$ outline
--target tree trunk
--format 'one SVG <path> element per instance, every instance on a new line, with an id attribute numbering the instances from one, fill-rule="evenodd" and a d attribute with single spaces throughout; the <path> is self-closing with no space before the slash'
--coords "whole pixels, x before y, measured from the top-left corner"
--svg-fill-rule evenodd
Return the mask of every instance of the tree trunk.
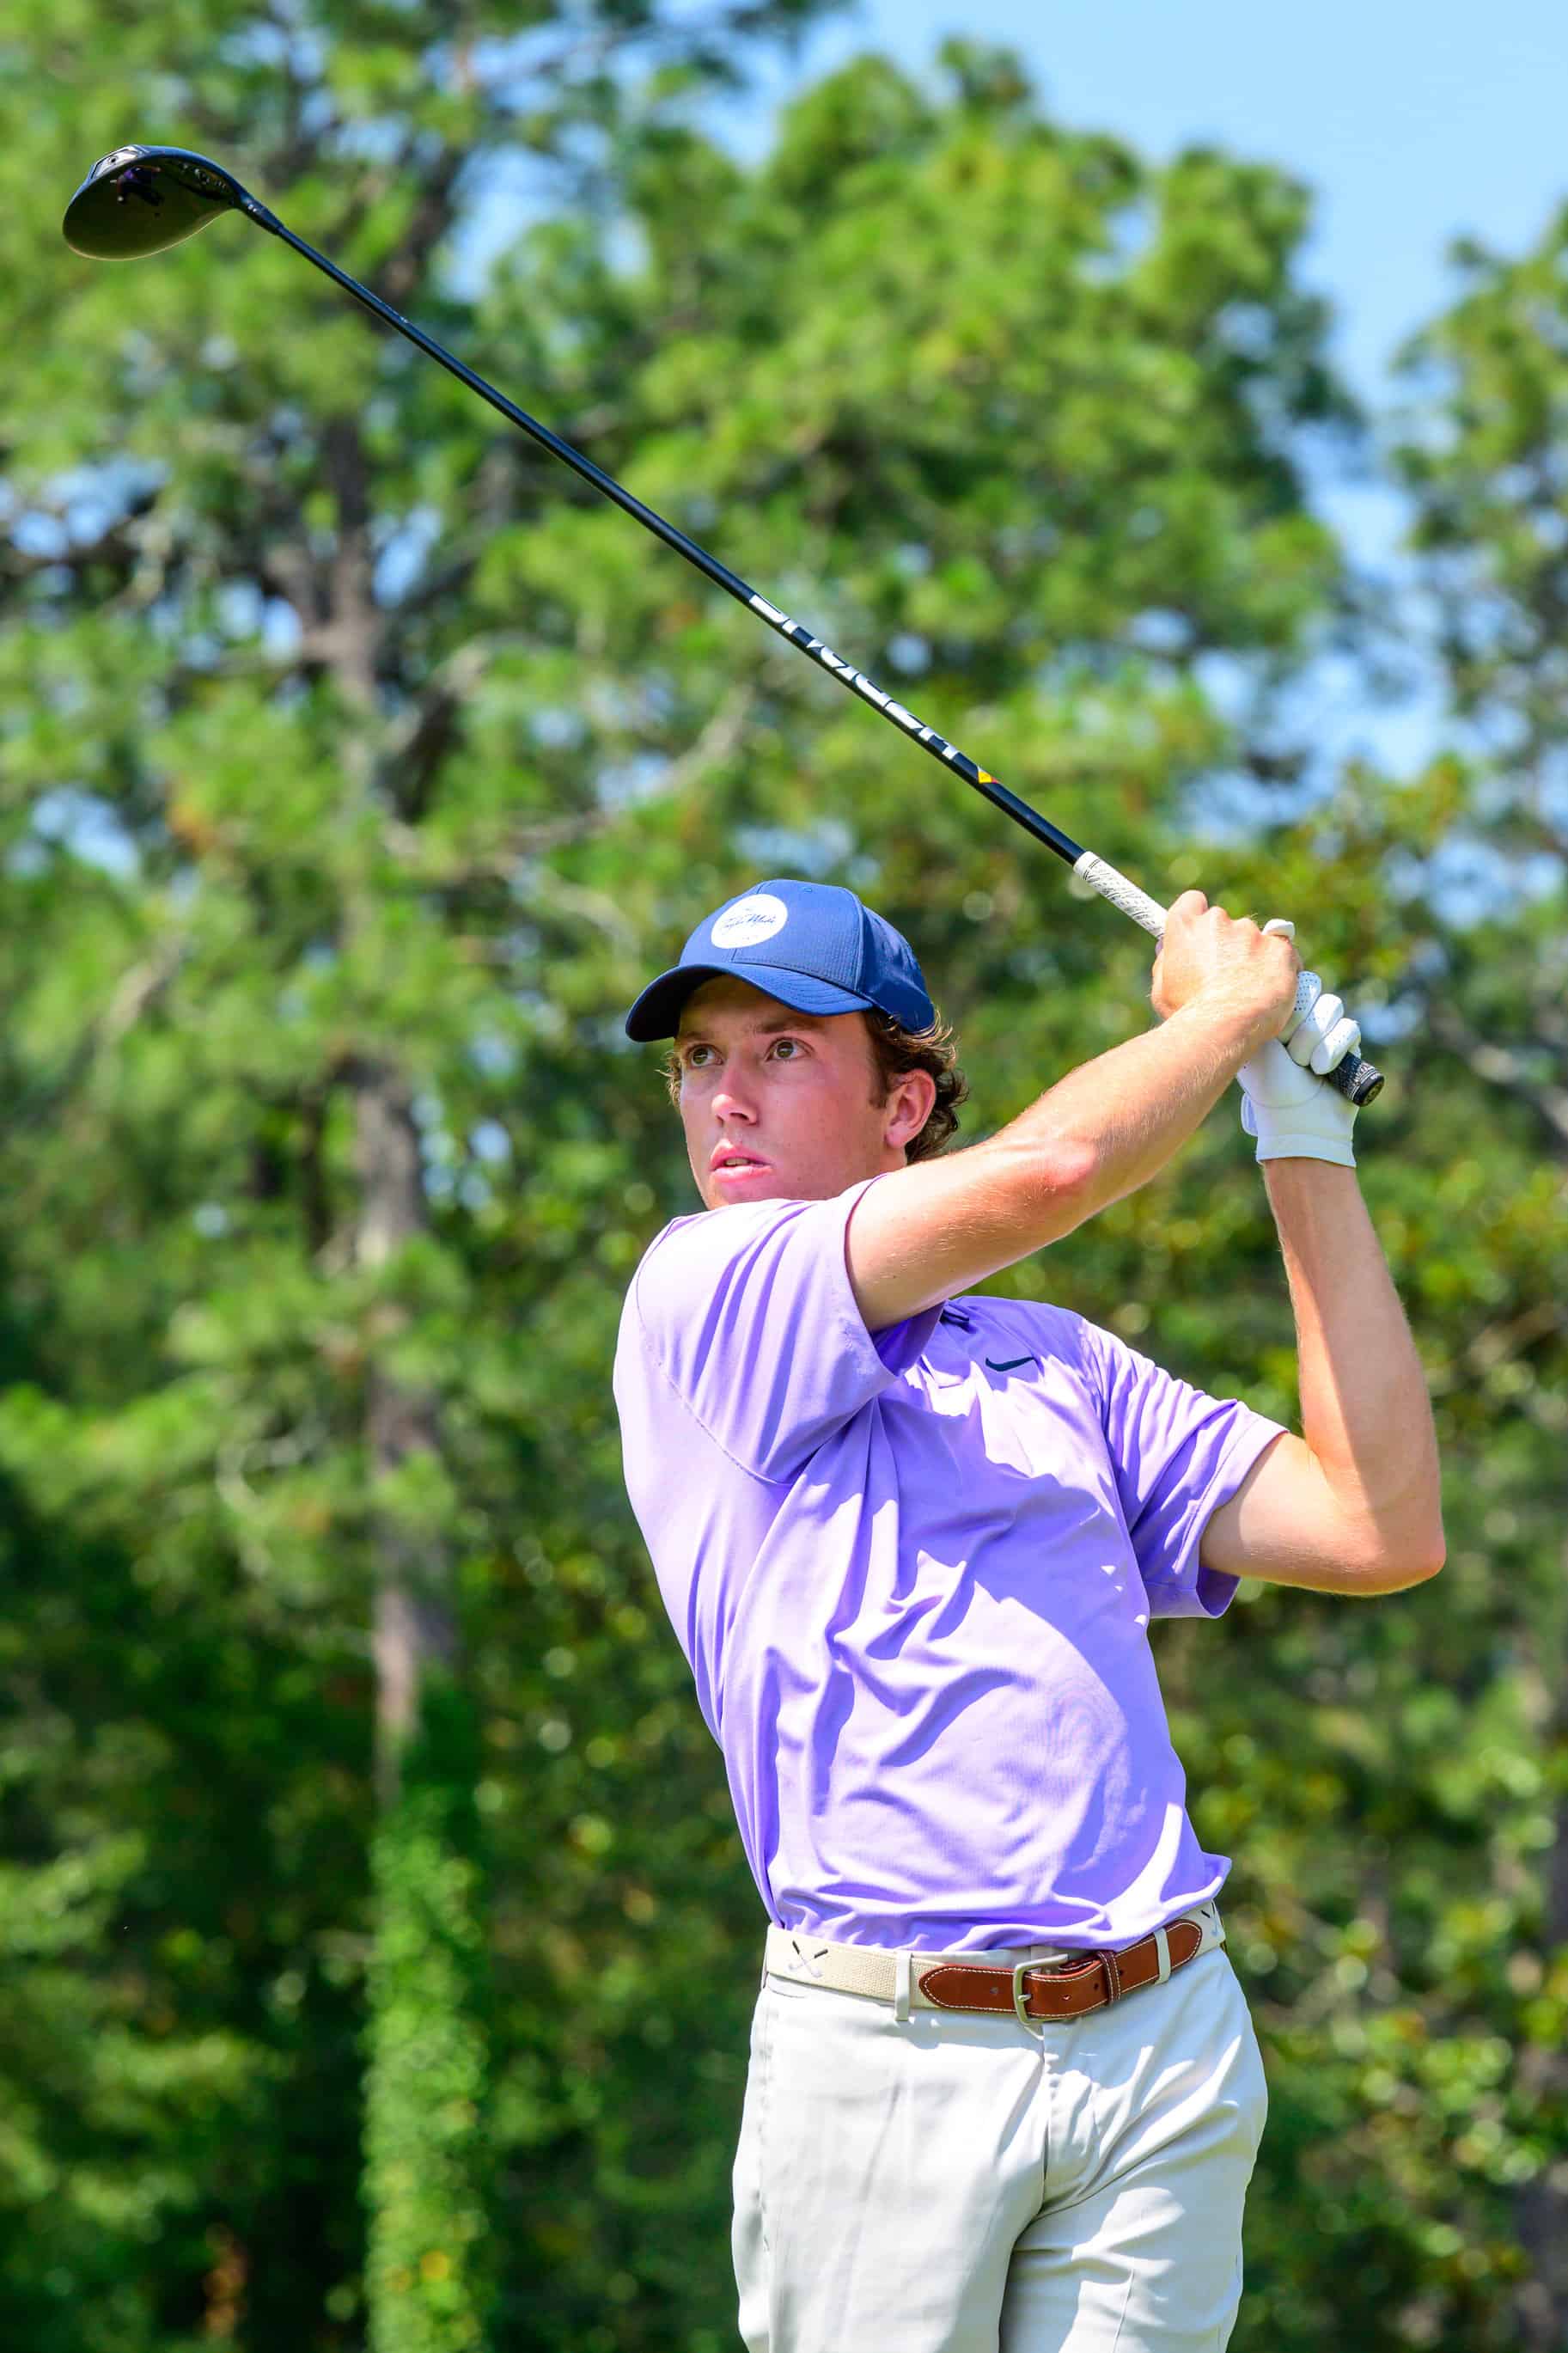
<path id="1" fill-rule="evenodd" d="M 377 1680 L 377 1762 L 383 1803 L 396 1795 L 400 1755 L 417 1725 L 420 1694 L 430 1672 L 450 1672 L 456 1662 L 457 1638 L 447 1588 L 447 1568 L 428 1536 L 411 1529 L 396 1512 L 373 1508 L 372 1529 L 376 1565 L 374 1651 Z M 364 1062 L 353 1071 L 356 1147 L 361 1192 L 355 1257 L 363 1266 L 380 1267 L 425 1230 L 427 1225 L 417 1130 L 405 1083 L 388 1064 Z M 439 1430 L 436 1403 L 389 1375 L 374 1357 L 367 1375 L 365 1439 L 373 1494 L 417 1456 L 438 1454 Z"/>
<path id="2" fill-rule="evenodd" d="M 1519 2191 L 1515 2226 L 1531 2270 L 1518 2300 L 1521 2353 L 1568 2353 L 1568 2157 L 1560 2148 L 1548 2157 L 1541 2171 Z M 1560 2042 L 1527 2042 L 1520 2063 L 1520 2084 L 1531 2109 L 1540 2118 L 1556 2118 L 1558 2128 L 1550 2137 L 1560 2142 L 1562 2119 L 1568 2117 L 1568 2052 Z M 1568 1795 L 1559 1795 L 1555 1811 L 1555 1837 L 1546 1868 L 1543 1942 L 1549 1969 L 1568 1951 Z M 1542 1729 L 1548 1757 L 1556 1760 L 1568 1754 L 1568 1692 L 1563 1661 L 1556 1678 L 1549 1720 Z"/>
<path id="3" fill-rule="evenodd" d="M 458 1637 L 449 1588 L 449 1564 L 426 1527 L 398 1506 L 395 1482 L 418 1457 L 439 1452 L 437 1403 L 374 1360 L 367 1376 L 365 1439 L 372 1488 L 371 1534 L 376 1568 L 374 1645 L 377 1674 L 377 1763 L 381 1808 L 372 1862 L 377 1912 L 375 1953 L 371 1972 L 365 2130 L 369 2340 L 374 2353 L 480 2353 L 491 2295 L 487 2112 L 489 2051 L 484 1883 L 475 1795 L 479 1753 L 471 1711 L 456 1676 Z M 405 1082 L 389 1063 L 365 1060 L 351 1071 L 361 1192 L 356 1255 L 366 1268 L 384 1265 L 427 1225 L 418 1134 Z"/>

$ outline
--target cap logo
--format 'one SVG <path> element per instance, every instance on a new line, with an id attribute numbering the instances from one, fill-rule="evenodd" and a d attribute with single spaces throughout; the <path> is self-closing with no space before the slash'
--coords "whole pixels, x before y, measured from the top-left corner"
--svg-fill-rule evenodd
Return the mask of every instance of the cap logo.
<path id="1" fill-rule="evenodd" d="M 756 945 L 776 934 L 788 921 L 788 908 L 776 895 L 756 892 L 728 906 L 715 920 L 709 934 L 713 947 L 729 950 Z"/>

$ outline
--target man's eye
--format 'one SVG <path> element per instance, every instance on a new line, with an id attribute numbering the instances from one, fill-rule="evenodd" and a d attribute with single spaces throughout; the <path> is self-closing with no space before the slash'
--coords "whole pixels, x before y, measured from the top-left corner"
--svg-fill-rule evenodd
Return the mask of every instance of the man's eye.
<path id="1" fill-rule="evenodd" d="M 786 1038 L 781 1038 L 775 1041 L 773 1050 L 773 1053 L 784 1059 L 796 1059 L 798 1055 L 798 1041 Z"/>
<path id="2" fill-rule="evenodd" d="M 684 1060 L 685 1066 L 689 1069 L 703 1067 L 703 1058 L 709 1055 L 712 1050 L 705 1046 L 694 1046 L 686 1050 Z"/>

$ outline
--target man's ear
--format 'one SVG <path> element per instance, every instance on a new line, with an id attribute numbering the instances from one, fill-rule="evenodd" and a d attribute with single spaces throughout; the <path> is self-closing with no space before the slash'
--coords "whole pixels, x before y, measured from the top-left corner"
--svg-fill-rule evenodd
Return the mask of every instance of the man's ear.
<path id="1" fill-rule="evenodd" d="M 936 1082 L 929 1072 L 918 1070 L 902 1074 L 891 1089 L 884 1128 L 885 1142 L 890 1148 L 906 1148 L 921 1134 L 937 1099 Z"/>

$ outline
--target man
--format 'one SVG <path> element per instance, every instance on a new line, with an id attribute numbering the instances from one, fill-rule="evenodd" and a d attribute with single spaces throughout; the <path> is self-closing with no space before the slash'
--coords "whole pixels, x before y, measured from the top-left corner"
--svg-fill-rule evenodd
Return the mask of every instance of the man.
<path id="1" fill-rule="evenodd" d="M 1435 1448 L 1422 1373 L 1353 1175 L 1352 1109 L 1314 1076 L 1359 1042 L 1358 1028 L 1300 966 L 1286 927 L 1235 921 L 1188 892 L 1172 908 L 1152 983 L 1160 1025 L 1068 1074 L 998 1134 L 934 1158 L 961 1085 L 909 944 L 847 891 L 772 880 L 708 918 L 627 1017 L 634 1039 L 675 1038 L 671 1078 L 703 1211 L 666 1227 L 640 1263 L 624 1314 L 616 1377 L 629 1492 L 727 1771 L 745 1850 L 771 1920 L 734 2183 L 742 2335 L 755 2353 L 1215 2353 L 1229 2337 L 1240 2288 L 1240 2212 L 1264 2116 L 1262 2067 L 1214 1903 L 1228 1866 L 1194 1840 L 1146 1640 L 1152 1615 L 1221 1613 L 1243 1575 L 1347 1595 L 1387 1592 L 1431 1575 L 1443 1558 Z M 1302 1436 L 1191 1388 L 1071 1314 L 970 1292 L 1158 1173 L 1238 1074 L 1284 1255 L 1298 1333 Z"/>

